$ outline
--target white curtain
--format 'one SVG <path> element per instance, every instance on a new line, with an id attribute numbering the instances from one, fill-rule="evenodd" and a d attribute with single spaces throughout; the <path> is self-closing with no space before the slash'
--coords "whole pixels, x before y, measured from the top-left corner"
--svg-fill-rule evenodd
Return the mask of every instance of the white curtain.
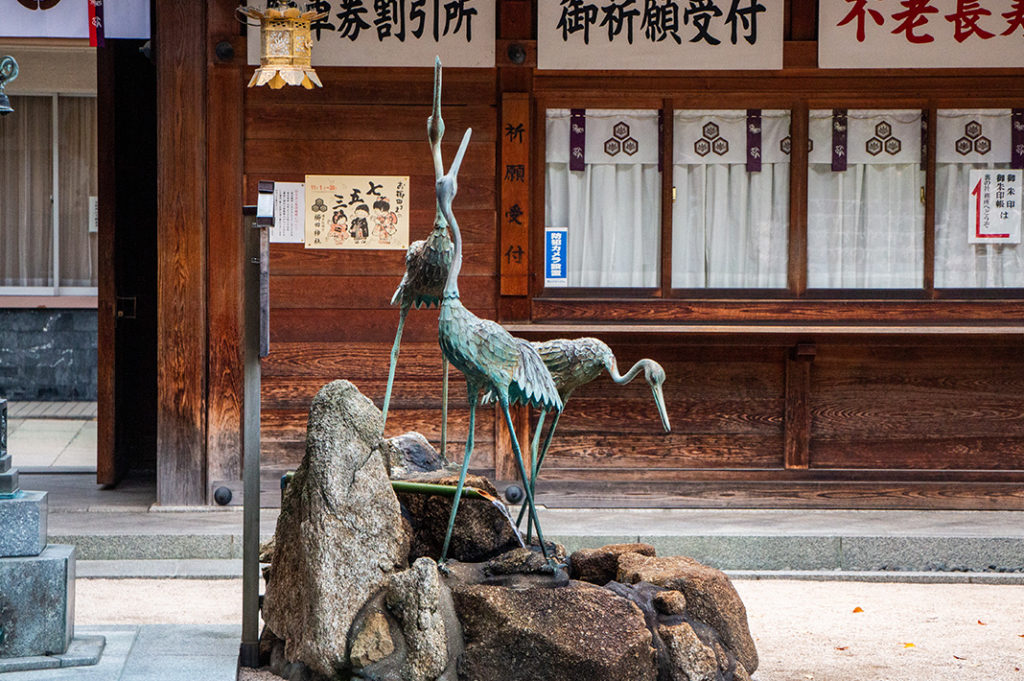
<path id="1" fill-rule="evenodd" d="M 938 124 L 938 148 L 936 162 L 935 259 L 935 287 L 940 288 L 995 288 L 1024 287 L 1024 247 L 1019 244 L 968 244 L 970 198 L 969 173 L 971 169 L 1009 169 L 1010 141 L 1010 110 L 940 110 Z M 977 140 L 988 140 L 985 146 L 977 144 Z"/>
<path id="2" fill-rule="evenodd" d="M 812 111 L 810 121 L 812 145 L 808 175 L 808 287 L 813 288 L 919 288 L 923 286 L 923 250 L 924 206 L 922 202 L 924 173 L 920 168 L 921 120 L 919 111 L 852 111 L 848 113 L 847 171 L 831 170 L 832 130 L 832 111 Z M 891 143 L 880 151 L 869 142 L 875 138 L 877 129 L 882 140 L 897 139 L 899 146 Z"/>
<path id="3" fill-rule="evenodd" d="M 98 181 L 96 99 L 92 97 L 60 97 L 58 106 L 59 126 L 59 172 L 60 194 L 59 221 L 60 247 L 60 286 L 93 287 L 98 285 L 98 264 L 97 233 L 89 233 L 89 197 L 97 195 Z"/>
<path id="4" fill-rule="evenodd" d="M 689 111 L 676 113 L 674 133 L 674 182 L 676 197 L 673 207 L 672 288 L 786 288 L 787 282 L 789 201 L 789 145 L 782 142 L 789 138 L 789 112 L 762 111 L 762 170 L 748 173 L 746 166 L 746 110 L 735 111 Z M 708 138 L 704 130 L 712 123 L 714 139 L 728 140 L 729 148 L 699 155 L 691 151 L 695 145 Z"/>
<path id="5" fill-rule="evenodd" d="M 570 287 L 648 288 L 658 287 L 660 251 L 661 175 L 657 165 L 657 111 L 634 111 L 587 110 L 587 157 L 583 171 L 572 171 L 568 162 L 569 114 L 568 110 L 549 110 L 547 114 L 547 140 L 545 214 L 545 226 L 567 228 L 567 282 Z M 619 152 L 611 159 L 599 151 L 610 125 L 627 121 L 629 134 L 638 140 L 640 152 L 629 155 Z"/>
<path id="6" fill-rule="evenodd" d="M 52 190 L 52 98 L 46 97 L 10 96 L 13 112 L 0 119 L 0 286 L 52 286 L 53 259 L 51 194 Z"/>

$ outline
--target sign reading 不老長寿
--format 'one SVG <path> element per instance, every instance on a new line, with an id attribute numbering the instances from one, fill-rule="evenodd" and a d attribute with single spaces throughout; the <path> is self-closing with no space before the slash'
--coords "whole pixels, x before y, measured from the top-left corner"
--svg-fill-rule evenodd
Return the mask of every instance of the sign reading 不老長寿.
<path id="1" fill-rule="evenodd" d="M 493 67 L 495 63 L 496 8 L 494 0 L 341 0 L 306 2 L 299 0 L 299 7 L 304 11 L 326 12 L 327 16 L 311 23 L 313 66 L 433 66 L 435 56 L 439 56 L 445 67 Z M 249 26 L 248 33 L 248 61 L 252 66 L 259 63 L 259 26 Z"/>
<path id="2" fill-rule="evenodd" d="M 972 244 L 993 243 L 1006 243 L 1019 244 L 1021 240 L 1021 226 L 1022 214 L 1021 209 L 1022 171 L 1010 169 L 989 169 L 981 170 L 971 169 L 969 175 L 970 204 L 968 231 L 968 242 Z"/>
<path id="3" fill-rule="evenodd" d="M 305 247 L 317 249 L 407 249 L 409 241 L 409 176 L 335 176 L 307 175 L 305 179 Z"/>
<path id="4" fill-rule="evenodd" d="M 1020 0 L 821 0 L 819 6 L 818 63 L 821 68 L 881 68 L 1018 67 L 1024 63 L 1024 3 Z"/>
<path id="5" fill-rule="evenodd" d="M 567 229 L 563 227 L 546 227 L 545 232 L 545 287 L 567 287 Z"/>
<path id="6" fill-rule="evenodd" d="M 537 49 L 539 69 L 632 69 L 637 70 L 782 69 L 784 0 L 542 0 L 538 5 Z"/>

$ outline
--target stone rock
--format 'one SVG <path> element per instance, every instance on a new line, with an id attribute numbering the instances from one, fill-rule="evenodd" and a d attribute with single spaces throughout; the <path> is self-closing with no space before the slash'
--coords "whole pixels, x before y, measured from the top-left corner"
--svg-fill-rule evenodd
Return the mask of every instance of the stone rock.
<path id="1" fill-rule="evenodd" d="M 417 432 L 409 432 L 387 439 L 383 443 L 387 450 L 392 473 L 392 477 L 406 477 L 410 474 L 436 471 L 445 468 L 449 463 L 445 457 L 437 451 L 429 441 L 421 434 Z"/>
<path id="2" fill-rule="evenodd" d="M 653 605 L 658 612 L 665 615 L 679 615 L 681 616 L 686 614 L 686 600 L 684 594 L 678 591 L 670 590 L 665 590 L 655 595 L 653 599 Z"/>
<path id="3" fill-rule="evenodd" d="M 633 604 L 608 590 L 585 583 L 573 581 L 563 588 L 517 590 L 493 586 L 453 584 L 452 591 L 457 611 L 463 626 L 466 648 L 460 663 L 459 679 L 468 681 L 654 681 L 657 677 L 652 639 L 641 611 Z"/>
<path id="4" fill-rule="evenodd" d="M 311 404 L 307 433 L 306 454 L 285 493 L 275 535 L 275 549 L 263 609 L 264 620 L 273 633 L 285 641 L 284 656 L 289 663 L 302 662 L 319 675 L 330 676 L 347 667 L 346 642 L 353 619 L 369 598 L 384 586 L 390 574 L 406 567 L 409 541 L 379 446 L 381 415 L 378 409 L 348 381 L 335 381 L 323 387 Z"/>
<path id="5" fill-rule="evenodd" d="M 400 621 L 407 648 L 407 653 L 402 672 L 403 681 L 434 681 L 451 666 L 450 678 L 454 679 L 454 667 L 460 650 L 450 651 L 448 629 L 454 627 L 451 637 L 457 647 L 461 647 L 461 632 L 457 631 L 458 627 L 457 621 L 446 622 L 442 599 L 442 595 L 450 604 L 450 595 L 441 582 L 436 563 L 429 558 L 419 558 L 408 571 L 391 576 L 386 592 L 387 606 Z M 453 608 L 449 607 L 452 615 L 449 619 L 454 620 Z"/>
<path id="6" fill-rule="evenodd" d="M 569 560 L 571 578 L 600 585 L 606 584 L 617 579 L 618 571 L 618 560 L 620 556 L 629 553 L 635 553 L 647 556 L 656 556 L 655 548 L 648 544 L 637 543 L 607 545 L 596 549 L 582 549 L 573 553 Z"/>
<path id="7" fill-rule="evenodd" d="M 349 652 L 350 663 L 357 668 L 362 668 L 386 658 L 394 652 L 395 648 L 387 619 L 381 612 L 373 612 L 366 620 L 364 625 L 354 639 Z"/>
<path id="8" fill-rule="evenodd" d="M 447 558 L 465 562 L 478 562 L 488 560 L 520 545 L 509 518 L 487 500 L 471 499 L 464 496 L 460 502 Z M 411 524 L 412 534 L 410 561 L 420 557 L 440 558 L 452 505 L 452 498 L 443 496 L 402 493 L 398 495 L 403 509 L 403 514 Z M 443 470 L 409 476 L 408 481 L 457 486 L 458 476 Z M 468 475 L 464 484 L 480 489 L 496 498 L 498 493 L 492 483 L 484 477 Z"/>
<path id="9" fill-rule="evenodd" d="M 676 624 L 658 626 L 658 635 L 666 647 L 671 662 L 666 681 L 716 681 L 719 668 L 715 651 L 703 643 L 690 625 L 684 621 Z"/>
<path id="10" fill-rule="evenodd" d="M 751 674 L 757 669 L 758 661 L 756 649 L 749 630 L 745 608 L 727 576 L 719 570 L 704 565 L 688 557 L 676 556 L 658 558 L 632 553 L 619 556 L 618 581 L 629 584 L 646 582 L 669 589 L 680 591 L 685 597 L 688 615 L 705 623 L 713 629 L 723 644 L 732 651 L 747 673 Z"/>

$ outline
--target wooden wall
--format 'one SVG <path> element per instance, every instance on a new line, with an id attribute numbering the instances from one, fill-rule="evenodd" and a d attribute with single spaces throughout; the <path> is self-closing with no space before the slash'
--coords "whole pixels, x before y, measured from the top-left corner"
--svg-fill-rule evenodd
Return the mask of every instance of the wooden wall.
<path id="1" fill-rule="evenodd" d="M 916 299 L 806 299 L 799 275 L 788 298 L 753 300 L 719 297 L 589 298 L 544 297 L 536 282 L 542 192 L 533 191 L 532 297 L 499 295 L 499 155 L 502 93 L 529 92 L 536 124 L 542 104 L 598 105 L 637 95 L 658 105 L 707 93 L 713 79 L 707 74 L 614 77 L 535 73 L 531 0 L 499 0 L 498 68 L 444 70 L 445 160 L 451 160 L 465 127 L 474 128 L 455 206 L 465 236 L 465 263 L 460 282 L 465 304 L 480 316 L 503 321 L 530 339 L 597 334 L 609 342 L 624 370 L 642 356 L 658 360 L 669 374 L 665 389 L 673 431 L 663 434 L 648 386 L 641 380 L 619 387 L 605 377 L 576 392 L 563 415 L 540 490 L 545 503 L 586 506 L 696 506 L 904 508 L 1024 508 L 1024 334 L 1020 333 L 1021 295 L 986 300 L 944 296 L 933 291 Z M 237 298 L 240 204 L 255 202 L 257 181 L 301 181 L 305 174 L 410 174 L 411 239 L 425 238 L 433 220 L 433 169 L 424 130 L 432 92 L 432 69 L 319 68 L 324 89 L 245 90 L 244 43 L 224 18 L 231 3 L 210 3 L 204 63 L 207 170 L 202 188 L 206 211 L 162 195 L 166 236 L 161 284 L 191 294 L 195 281 L 177 274 L 175 254 L 188 247 L 189 267 L 205 267 L 207 295 L 193 308 L 168 299 L 162 307 L 173 342 L 174 329 L 205 332 L 206 373 L 190 373 L 191 336 L 168 348 L 161 414 L 187 414 L 187 422 L 162 421 L 161 447 L 183 446 L 182 454 L 164 450 L 192 472 L 193 426 L 206 437 L 200 487 L 240 478 Z M 380 406 L 399 312 L 388 303 L 404 271 L 404 252 L 306 250 L 301 244 L 271 245 L 271 354 L 263 363 L 262 455 L 267 479 L 296 466 L 302 457 L 308 403 L 324 382 L 346 377 Z M 855 105 L 864 89 L 877 86 L 877 74 L 825 75 L 814 69 L 814 2 L 792 0 L 788 5 L 787 73 L 714 77 L 735 90 L 722 106 L 738 106 L 748 99 L 806 108 L 807 92 Z M 418 430 L 437 444 L 440 434 L 440 355 L 436 340 L 437 311 L 414 311 L 408 316 L 387 434 Z M 479 419 L 473 469 L 510 480 L 507 434 L 489 410 Z M 903 98 L 925 108 L 937 106 L 956 78 L 887 73 Z M 460 461 L 468 422 L 463 380 L 453 371 L 448 456 Z M 1020 92 L 1018 73 L 1005 71 L 980 78 L 977 89 Z M 169 148 L 190 139 L 181 134 L 162 144 L 162 151 L 195 162 L 195 150 Z M 504 50 L 514 40 L 526 46 L 527 64 L 512 67 Z M 170 488 L 197 482 L 173 467 L 160 465 Z M 225 39 L 236 47 L 233 59 L 214 58 L 214 45 Z M 170 220 L 192 220 L 186 234 L 174 233 Z M 535 175 L 543 168 L 536 141 L 532 166 Z M 519 414 L 525 441 L 533 415 Z M 206 229 L 206 251 L 193 240 Z M 192 412 L 196 392 L 204 410 Z"/>

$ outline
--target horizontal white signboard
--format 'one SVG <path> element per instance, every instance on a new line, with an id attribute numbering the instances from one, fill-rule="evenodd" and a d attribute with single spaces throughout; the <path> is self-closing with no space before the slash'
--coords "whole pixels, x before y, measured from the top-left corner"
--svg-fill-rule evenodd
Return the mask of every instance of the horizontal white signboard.
<path id="1" fill-rule="evenodd" d="M 818 63 L 821 68 L 948 68 L 955 67 L 1020 68 L 1024 63 L 1024 3 L 1017 0 L 881 0 L 819 0 Z"/>
<path id="2" fill-rule="evenodd" d="M 299 2 L 300 9 L 327 13 L 326 17 L 311 23 L 313 43 L 312 62 L 313 66 L 372 66 L 393 67 L 412 66 L 433 67 L 435 56 L 439 56 L 444 67 L 493 67 L 495 63 L 496 12 L 494 0 L 395 0 L 383 2 L 372 0 L 335 0 L 337 1 Z M 258 64 L 260 48 L 259 26 L 249 23 L 247 54 L 249 64 Z"/>
<path id="3" fill-rule="evenodd" d="M 783 0 L 541 0 L 538 5 L 538 65 L 539 69 L 636 70 L 781 69 L 783 64 Z"/>

